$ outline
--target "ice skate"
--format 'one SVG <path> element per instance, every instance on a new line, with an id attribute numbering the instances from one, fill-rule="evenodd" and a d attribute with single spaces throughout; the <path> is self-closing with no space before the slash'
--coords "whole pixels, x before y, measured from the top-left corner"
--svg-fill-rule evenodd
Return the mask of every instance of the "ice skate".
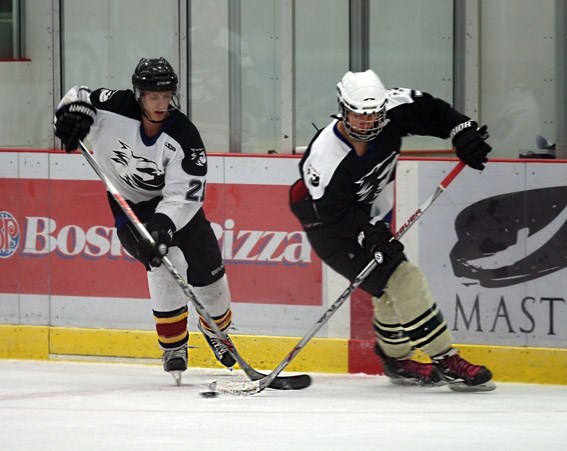
<path id="1" fill-rule="evenodd" d="M 375 352 L 380 358 L 383 364 L 384 374 L 389 377 L 392 383 L 398 385 L 438 386 L 445 384 L 431 363 L 422 363 L 409 359 L 399 359 L 386 356 L 377 343 L 375 346 Z"/>
<path id="2" fill-rule="evenodd" d="M 187 346 L 183 345 L 182 347 L 176 349 L 168 350 L 164 350 L 162 358 L 164 370 L 172 375 L 175 380 L 176 385 L 180 386 L 182 373 L 187 370 Z"/>
<path id="3" fill-rule="evenodd" d="M 236 364 L 236 360 L 233 357 L 228 351 L 228 347 L 218 338 L 215 336 L 209 336 L 208 334 L 202 325 L 201 321 L 198 321 L 198 328 L 202 333 L 215 356 L 220 363 L 226 367 L 231 369 Z M 232 344 L 232 341 L 228 337 L 228 341 Z"/>
<path id="4" fill-rule="evenodd" d="M 433 359 L 435 368 L 443 379 L 448 383 L 451 390 L 465 392 L 491 391 L 496 388 L 495 384 L 491 381 L 492 377 L 492 373 L 486 367 L 478 365 L 473 365 L 461 357 L 456 350 L 453 349 L 443 356 L 439 357 Z"/>

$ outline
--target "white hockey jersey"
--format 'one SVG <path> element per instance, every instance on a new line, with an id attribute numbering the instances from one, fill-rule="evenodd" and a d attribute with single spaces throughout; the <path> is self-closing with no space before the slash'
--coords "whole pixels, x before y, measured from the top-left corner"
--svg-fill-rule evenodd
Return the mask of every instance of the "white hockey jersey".
<path id="1" fill-rule="evenodd" d="M 167 215 L 178 230 L 184 227 L 202 206 L 205 198 L 207 167 L 207 156 L 202 140 L 194 124 L 180 110 L 172 110 L 168 119 L 164 122 L 161 132 L 151 139 L 145 135 L 142 125 L 142 111 L 131 90 L 110 90 L 101 88 L 92 92 L 90 96 L 91 103 L 97 108 L 97 115 L 87 138 L 92 143 L 94 158 L 140 219 L 145 222 L 153 213 L 158 212 Z M 128 220 L 110 195 L 109 198 L 117 228 Z M 78 86 L 69 91 L 59 105 L 77 100 Z"/>

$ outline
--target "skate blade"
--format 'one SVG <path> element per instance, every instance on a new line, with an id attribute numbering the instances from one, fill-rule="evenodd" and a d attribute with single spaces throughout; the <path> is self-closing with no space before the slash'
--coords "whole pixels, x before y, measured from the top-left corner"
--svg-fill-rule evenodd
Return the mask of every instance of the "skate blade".
<path id="1" fill-rule="evenodd" d="M 428 388 L 433 387 L 437 387 L 442 386 L 447 384 L 444 380 L 432 381 L 425 381 L 417 379 L 404 378 L 400 377 L 395 378 L 389 377 L 390 382 L 394 385 L 399 386 L 403 386 L 426 387 Z"/>
<path id="2" fill-rule="evenodd" d="M 496 389 L 496 385 L 492 381 L 488 381 L 488 382 L 481 384 L 473 386 L 467 385 L 462 382 L 449 383 L 448 386 L 452 391 L 461 392 L 483 392 L 492 391 Z"/>
<path id="3" fill-rule="evenodd" d="M 181 385 L 182 371 L 170 371 L 169 373 L 172 375 L 175 381 L 177 386 L 179 386 Z"/>

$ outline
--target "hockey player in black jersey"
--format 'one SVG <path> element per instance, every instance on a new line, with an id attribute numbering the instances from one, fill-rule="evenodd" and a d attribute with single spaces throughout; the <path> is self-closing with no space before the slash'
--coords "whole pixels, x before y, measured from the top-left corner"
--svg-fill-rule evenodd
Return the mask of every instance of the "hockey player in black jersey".
<path id="1" fill-rule="evenodd" d="M 108 197 L 120 241 L 126 250 L 146 267 L 151 303 L 157 330 L 159 346 L 163 349 L 163 363 L 165 371 L 172 373 L 179 383 L 181 373 L 187 369 L 188 317 L 188 299 L 160 261 L 166 253 L 181 274 L 186 274 L 186 279 L 221 330 L 226 330 L 231 324 L 230 292 L 217 240 L 202 207 L 205 196 L 207 161 L 205 148 L 197 128 L 177 107 L 178 78 L 170 64 L 164 58 L 154 59 L 141 58 L 132 76 L 133 90 L 118 90 L 98 89 L 92 92 L 85 87 L 78 86 L 71 89 L 61 101 L 56 112 L 55 130 L 66 151 L 74 151 L 78 146 L 78 141 L 87 137 L 92 144 L 95 159 L 146 227 L 156 242 L 155 248 L 141 238 L 110 193 Z M 204 319 L 199 317 L 198 326 L 218 360 L 228 368 L 236 363 L 227 348 L 214 334 Z M 88 100 L 81 100 L 80 91 L 86 91 Z"/>
<path id="2" fill-rule="evenodd" d="M 403 244 L 392 238 L 389 223 L 393 202 L 393 187 L 396 165 L 403 137 L 412 134 L 451 138 L 459 158 L 472 168 L 483 170 L 491 148 L 486 142 L 486 126 L 479 129 L 474 121 L 454 110 L 449 104 L 426 93 L 408 89 L 385 89 L 377 74 L 370 70 L 363 72 L 347 72 L 337 86 L 340 115 L 316 134 L 300 162 L 301 178 L 290 188 L 290 206 L 302 225 L 314 250 L 325 263 L 349 280 L 353 280 L 379 250 L 385 259 L 361 284 L 361 288 L 371 294 L 374 307 L 373 323 L 376 337 L 375 350 L 382 360 L 385 373 L 394 383 L 430 385 L 449 383 L 452 389 L 466 391 L 486 391 L 494 389 L 491 372 L 485 367 L 472 364 L 463 359 L 453 345 L 452 337 L 442 314 L 433 298 L 423 273 L 405 258 Z M 432 363 L 422 363 L 412 359 L 413 353 L 418 348 L 432 358 Z"/>

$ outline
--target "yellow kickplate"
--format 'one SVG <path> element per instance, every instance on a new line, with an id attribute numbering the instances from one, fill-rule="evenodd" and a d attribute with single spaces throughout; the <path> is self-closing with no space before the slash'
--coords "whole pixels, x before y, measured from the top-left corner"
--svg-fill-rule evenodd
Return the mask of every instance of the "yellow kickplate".
<path id="1" fill-rule="evenodd" d="M 49 356 L 49 327 L 45 326 L 4 325 L 0 325 L 0 358 L 13 359 L 47 359 Z"/>
<path id="2" fill-rule="evenodd" d="M 162 352 L 158 346 L 155 331 L 140 331 L 16 325 L 0 325 L 0 358 L 13 359 L 48 359 L 52 356 L 78 356 L 110 358 L 160 359 Z M 494 381 L 567 385 L 567 349 L 512 347 L 456 344 L 463 357 L 473 363 L 487 366 L 494 373 Z M 301 372 L 348 373 L 348 339 L 313 338 L 290 363 L 286 371 Z M 277 366 L 297 344 L 300 338 L 244 335 L 232 335 L 233 340 L 243 358 L 256 369 L 269 372 Z M 202 335 L 197 332 L 190 332 L 189 364 L 194 367 L 217 368 L 223 367 L 216 360 Z"/>

